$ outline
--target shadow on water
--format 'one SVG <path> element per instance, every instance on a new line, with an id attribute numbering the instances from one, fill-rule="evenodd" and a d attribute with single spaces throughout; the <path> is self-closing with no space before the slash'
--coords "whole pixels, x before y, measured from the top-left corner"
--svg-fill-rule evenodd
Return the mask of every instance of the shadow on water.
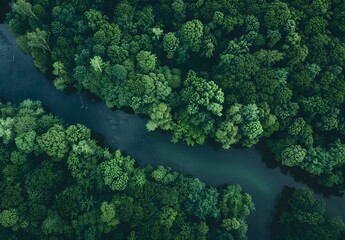
<path id="1" fill-rule="evenodd" d="M 289 209 L 289 206 L 287 201 L 292 195 L 295 189 L 296 188 L 292 188 L 285 186 L 282 191 L 277 197 L 275 202 L 274 211 L 271 224 L 270 223 L 269 236 L 270 240 L 275 240 L 277 239 L 277 235 L 279 231 L 279 216 L 285 211 Z"/>
<path id="2" fill-rule="evenodd" d="M 7 0 L 0 0 L 0 23 L 4 23 L 6 17 L 6 13 L 9 12 L 10 8 L 9 3 L 11 2 Z"/>

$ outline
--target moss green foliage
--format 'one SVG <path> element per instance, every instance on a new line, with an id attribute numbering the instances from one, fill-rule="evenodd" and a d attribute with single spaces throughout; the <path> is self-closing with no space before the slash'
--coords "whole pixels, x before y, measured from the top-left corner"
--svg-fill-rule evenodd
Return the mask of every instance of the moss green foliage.
<path id="1" fill-rule="evenodd" d="M 151 167 L 141 168 L 135 166 L 135 162 L 130 156 L 125 156 L 118 150 L 113 152 L 99 146 L 95 140 L 91 139 L 91 131 L 80 124 L 68 126 L 58 119 L 44 112 L 39 102 L 26 100 L 17 107 L 7 104 L 0 103 L 0 121 L 2 129 L 0 139 L 0 236 L 7 236 L 3 239 L 69 239 L 73 240 L 120 239 L 183 239 L 187 240 L 212 239 L 221 239 L 220 236 L 227 236 L 227 239 L 247 239 L 246 235 L 247 229 L 246 218 L 254 209 L 254 205 L 249 194 L 243 192 L 240 186 L 236 185 L 219 188 L 209 187 L 195 178 L 187 177 L 161 166 L 155 169 Z M 164 111 L 168 110 L 158 105 Z"/>
<path id="2" fill-rule="evenodd" d="M 265 137 L 276 159 L 286 166 L 300 168 L 326 186 L 338 185 L 344 182 L 344 171 L 345 155 L 338 154 L 337 161 L 331 156 L 335 149 L 344 148 L 345 120 L 344 112 L 345 90 L 344 68 L 345 60 L 345 33 L 344 20 L 345 5 L 343 0 L 274 0 L 246 1 L 208 0 L 163 0 L 149 1 L 129 0 L 67 1 L 17 0 L 7 18 L 10 27 L 18 36 L 18 46 L 33 56 L 35 65 L 42 71 L 52 71 L 56 77 L 54 81 L 57 88 L 62 89 L 72 85 L 80 89 L 86 89 L 103 98 L 109 107 L 130 107 L 137 113 L 146 114 L 150 119 L 147 125 L 148 130 L 162 129 L 172 131 L 172 142 L 182 140 L 191 145 L 204 143 L 207 138 L 213 138 L 226 149 L 235 144 L 251 147 Z M 56 146 L 52 153 L 58 157 L 63 155 L 63 146 Z M 20 137 L 22 141 L 30 141 L 30 135 Z M 9 137 L 5 128 L 0 133 Z M 4 121 L 1 125 L 6 126 L 12 123 Z"/>
<path id="3" fill-rule="evenodd" d="M 340 240 L 345 238 L 345 224 L 340 217 L 331 217 L 326 214 L 325 206 L 324 202 L 316 199 L 310 189 L 298 189 L 293 191 L 292 195 L 287 200 L 287 209 L 280 214 L 278 224 L 279 228 L 275 239 L 282 240 L 305 239 L 326 240 Z"/>

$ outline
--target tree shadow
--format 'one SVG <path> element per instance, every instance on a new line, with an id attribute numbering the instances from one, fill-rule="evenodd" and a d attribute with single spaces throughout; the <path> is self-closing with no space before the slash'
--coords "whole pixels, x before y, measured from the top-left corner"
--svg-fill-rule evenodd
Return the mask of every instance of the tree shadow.
<path id="1" fill-rule="evenodd" d="M 272 220 L 269 226 L 269 239 L 272 240 L 278 239 L 277 238 L 279 231 L 280 226 L 279 225 L 279 218 L 281 214 L 285 211 L 289 209 L 289 206 L 287 201 L 292 195 L 295 189 L 287 186 L 284 186 L 283 190 L 279 196 L 277 196 L 276 201 L 274 207 Z"/>
<path id="2" fill-rule="evenodd" d="M 10 10 L 10 4 L 9 6 L 10 1 L 6 0 L 0 0 L 0 24 L 4 23 L 4 22 L 6 18 L 6 12 L 7 14 Z"/>

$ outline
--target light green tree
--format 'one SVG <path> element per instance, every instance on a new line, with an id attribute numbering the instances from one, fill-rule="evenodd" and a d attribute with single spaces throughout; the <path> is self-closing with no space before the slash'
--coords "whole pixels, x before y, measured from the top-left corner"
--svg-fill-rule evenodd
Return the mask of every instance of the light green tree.
<path id="1" fill-rule="evenodd" d="M 28 32 L 27 34 L 28 42 L 28 46 L 31 48 L 36 48 L 51 52 L 51 50 L 49 44 L 49 33 L 46 31 L 38 29 L 40 28 L 35 28 L 37 29 L 33 32 Z"/>
<path id="2" fill-rule="evenodd" d="M 163 34 L 163 30 L 162 29 L 158 27 L 154 27 L 153 29 L 152 27 L 152 33 L 154 34 L 153 39 L 154 40 L 159 40 L 162 34 Z"/>
<path id="3" fill-rule="evenodd" d="M 172 227 L 174 220 L 175 222 L 176 217 L 178 214 L 178 212 L 172 208 L 168 207 L 163 207 L 161 210 L 160 219 L 160 223 L 168 229 Z"/>
<path id="4" fill-rule="evenodd" d="M 202 107 L 206 108 L 208 111 L 217 116 L 222 116 L 223 105 L 224 99 L 224 94 L 221 88 L 219 88 L 217 84 L 212 81 L 208 81 L 202 78 L 197 77 L 196 73 L 194 71 L 190 71 L 185 82 L 185 88 L 182 90 L 181 95 L 182 101 L 187 104 L 187 110 L 190 115 L 197 113 L 200 109 Z"/>
<path id="5" fill-rule="evenodd" d="M 66 139 L 66 135 L 64 127 L 61 125 L 55 124 L 54 126 L 50 128 L 47 132 L 37 137 L 37 141 L 40 147 L 50 156 L 57 159 L 58 160 L 63 158 L 68 151 L 68 143 Z"/>
<path id="6" fill-rule="evenodd" d="M 13 209 L 9 209 L 3 210 L 0 214 L 0 222 L 3 227 L 12 227 L 17 224 L 17 223 L 19 220 L 18 211 L 16 209 L 12 208 Z"/>
<path id="7" fill-rule="evenodd" d="M 150 119 L 146 125 L 146 126 L 149 131 L 153 131 L 158 127 L 164 130 L 168 130 L 171 128 L 171 124 L 172 118 L 170 111 L 171 111 L 171 108 L 164 103 L 160 103 L 158 104 L 154 104 L 149 113 L 150 113 Z"/>
<path id="8" fill-rule="evenodd" d="M 282 164 L 288 166 L 292 166 L 299 165 L 304 159 L 306 155 L 306 150 L 304 149 L 299 145 L 293 145 L 284 149 L 281 154 L 282 162 Z"/>
<path id="9" fill-rule="evenodd" d="M 116 190 L 120 191 L 125 189 L 127 186 L 130 174 L 133 172 L 133 166 L 134 162 L 132 158 L 122 156 L 120 151 L 116 151 L 114 156 L 113 158 L 103 162 L 99 165 L 97 169 L 98 173 L 100 173 L 102 178 L 103 178 L 103 183 L 107 186 L 109 186 L 112 190 Z"/>
<path id="10" fill-rule="evenodd" d="M 200 50 L 202 39 L 202 37 L 204 33 L 204 27 L 201 21 L 196 19 L 193 20 L 185 23 L 184 23 L 179 31 L 179 37 L 182 43 L 183 44 L 188 48 L 190 48 L 193 52 L 197 52 Z"/>
<path id="11" fill-rule="evenodd" d="M 70 126 L 66 129 L 67 139 L 69 143 L 74 144 L 75 144 L 83 140 L 87 140 L 90 139 L 91 135 L 91 130 L 83 125 L 79 124 L 75 124 L 77 125 L 72 125 Z"/>
<path id="12" fill-rule="evenodd" d="M 227 231 L 236 230 L 240 228 L 241 224 L 236 218 L 231 218 L 233 219 L 223 219 L 222 225 L 221 226 L 227 230 Z"/>
<path id="13" fill-rule="evenodd" d="M 167 57 L 168 59 L 172 59 L 175 53 L 179 46 L 179 39 L 174 35 L 176 34 L 171 32 L 166 34 L 165 33 L 163 40 L 163 45 L 164 51 L 168 52 L 167 53 Z"/>
<path id="14" fill-rule="evenodd" d="M 186 203 L 186 208 L 188 213 L 197 217 L 203 221 L 206 217 L 217 218 L 220 213 L 218 207 L 217 208 L 219 194 L 214 187 L 208 188 L 201 182 L 197 179 L 192 179 L 189 184 L 189 192 Z"/>
<path id="15" fill-rule="evenodd" d="M 36 149 L 37 149 L 36 142 L 36 132 L 32 131 L 25 132 L 18 135 L 15 139 L 16 146 L 22 151 L 27 154 L 30 153 Z"/>
<path id="16" fill-rule="evenodd" d="M 136 58 L 138 65 L 140 69 L 143 73 L 147 73 L 151 72 L 155 69 L 157 58 L 155 55 L 148 51 L 141 51 L 137 54 Z"/>
<path id="17" fill-rule="evenodd" d="M 23 16 L 32 17 L 33 17 L 38 20 L 38 18 L 33 11 L 32 6 L 30 3 L 24 0 L 17 0 L 17 1 L 13 3 L 12 10 L 17 13 Z"/>
<path id="18" fill-rule="evenodd" d="M 230 121 L 224 121 L 226 122 L 222 122 L 216 131 L 215 136 L 216 140 L 221 143 L 223 148 L 225 149 L 229 149 L 231 145 L 236 143 L 239 141 L 239 137 L 238 135 L 239 131 L 238 130 L 238 126 L 234 125 L 234 123 Z"/>
<path id="19" fill-rule="evenodd" d="M 102 222 L 106 223 L 109 227 L 113 227 L 119 224 L 121 222 L 117 219 L 116 218 L 116 213 L 114 204 L 106 202 L 102 202 L 100 209 L 101 211 L 101 218 Z"/>
<path id="20" fill-rule="evenodd" d="M 67 160 L 67 166 L 72 176 L 76 179 L 78 183 L 87 188 L 94 186 L 92 184 L 96 174 L 97 163 L 99 157 L 97 156 L 98 152 L 98 149 L 94 140 L 87 139 L 89 140 L 82 140 L 74 144 Z M 75 139 L 73 135 L 72 140 Z"/>
<path id="21" fill-rule="evenodd" d="M 151 174 L 152 178 L 156 180 L 156 181 L 164 184 L 168 184 L 173 182 L 177 179 L 178 175 L 177 173 L 172 171 L 171 168 L 166 168 L 163 166 L 158 166 Z"/>
<path id="22" fill-rule="evenodd" d="M 105 64 L 100 56 L 96 56 L 91 59 L 90 58 L 90 63 L 93 68 L 95 72 L 100 73 L 102 72 L 105 65 Z"/>
<path id="23" fill-rule="evenodd" d="M 12 139 L 14 135 L 13 136 L 13 131 L 14 123 L 15 123 L 13 118 L 11 118 L 7 117 L 6 119 L 0 118 L 0 138 L 3 138 L 3 142 L 6 144 L 8 144 Z"/>

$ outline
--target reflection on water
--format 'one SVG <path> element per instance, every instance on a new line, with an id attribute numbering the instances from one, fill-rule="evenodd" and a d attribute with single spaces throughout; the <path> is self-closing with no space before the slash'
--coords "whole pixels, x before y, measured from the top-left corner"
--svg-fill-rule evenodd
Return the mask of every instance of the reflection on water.
<path id="1" fill-rule="evenodd" d="M 268 168 L 261 158 L 261 154 L 254 149 L 243 149 L 217 150 L 207 145 L 190 147 L 182 143 L 174 144 L 170 142 L 169 134 L 160 132 L 148 132 L 145 126 L 146 120 L 142 118 L 119 111 L 113 111 L 109 109 L 102 103 L 93 100 L 84 93 L 79 94 L 75 93 L 68 94 L 59 91 L 33 66 L 31 58 L 21 53 L 15 46 L 15 41 L 7 26 L 3 24 L 0 28 L 0 96 L 6 100 L 14 103 L 18 103 L 27 98 L 41 101 L 44 107 L 70 124 L 81 123 L 98 133 L 104 143 L 112 148 L 118 148 L 136 159 L 140 165 L 160 165 L 169 166 L 180 172 L 197 177 L 208 184 L 218 186 L 225 184 L 240 184 L 246 192 L 252 195 L 257 211 L 251 214 L 248 220 L 249 228 L 249 239 L 268 239 L 269 224 L 271 220 L 276 199 L 280 194 L 284 186 L 295 187 L 301 187 L 306 185 L 296 182 L 291 176 L 283 174 L 279 168 Z M 340 215 L 345 216 L 342 206 L 345 202 L 344 198 L 334 196 L 326 200 L 328 207 L 328 212 L 332 215 Z"/>
<path id="2" fill-rule="evenodd" d="M 5 14 L 10 10 L 9 3 L 12 1 L 4 0 L 0 0 L 0 23 L 3 23 L 5 19 Z"/>

